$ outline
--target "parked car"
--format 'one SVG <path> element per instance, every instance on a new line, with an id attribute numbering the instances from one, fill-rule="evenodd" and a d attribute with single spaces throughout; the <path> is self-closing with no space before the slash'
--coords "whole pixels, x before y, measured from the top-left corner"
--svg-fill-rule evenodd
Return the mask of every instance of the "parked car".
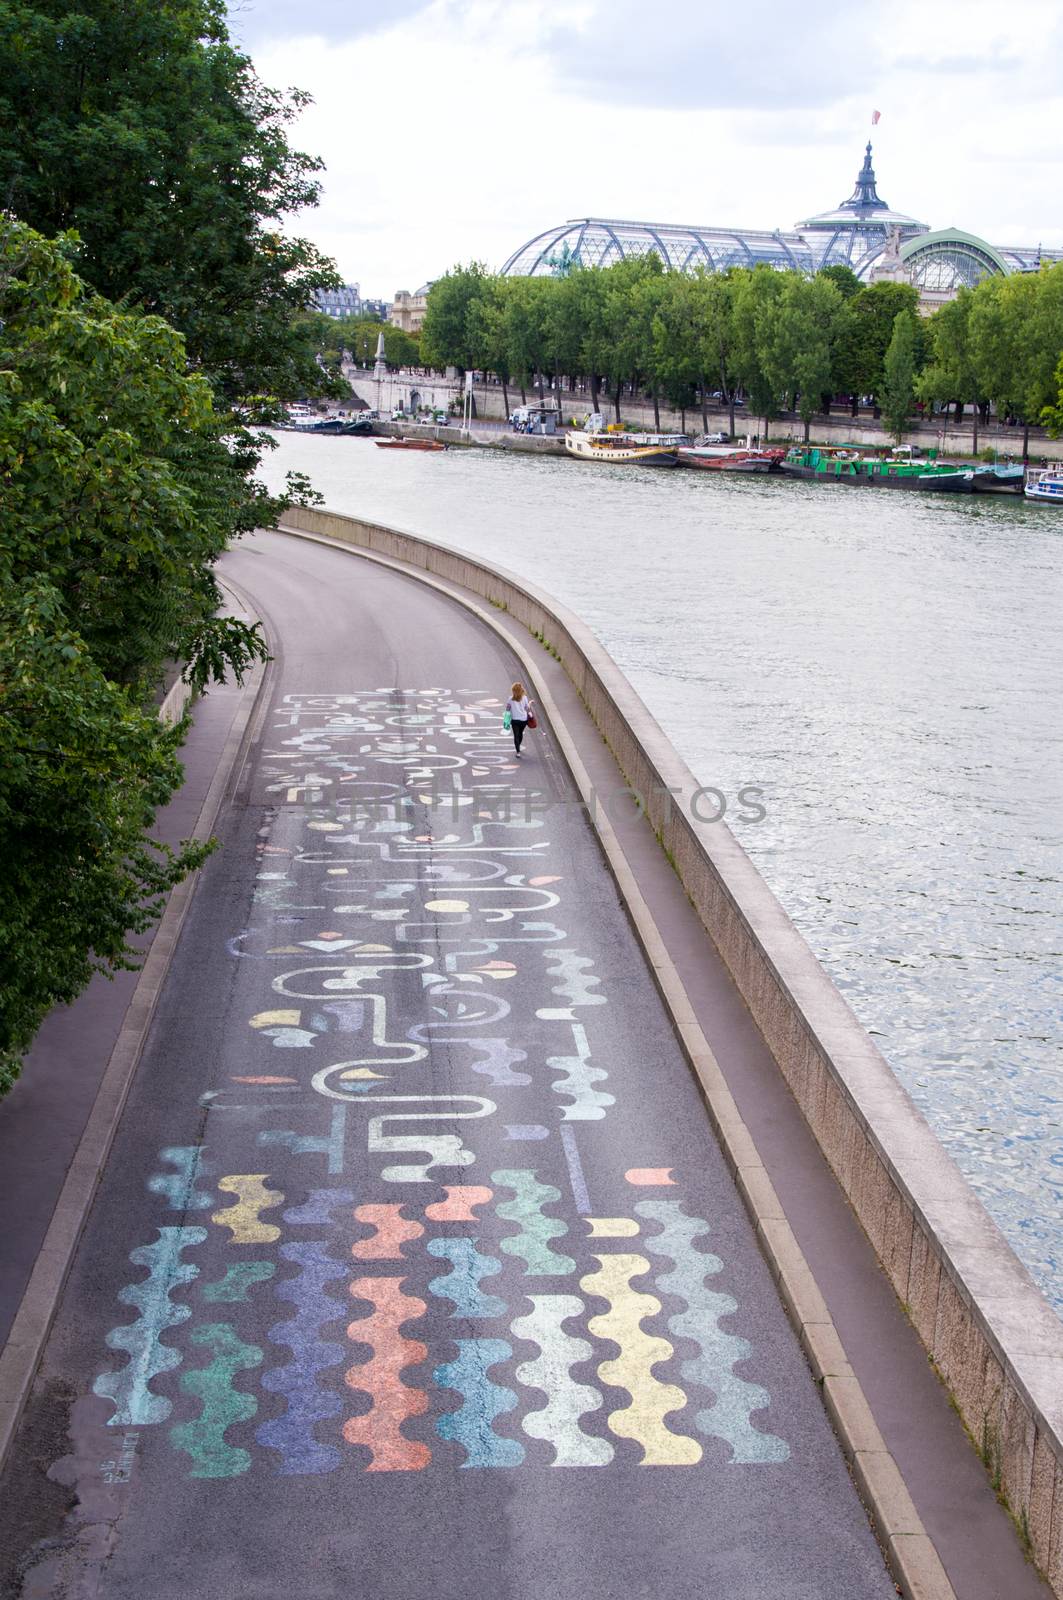
<path id="1" fill-rule="evenodd" d="M 728 443 L 730 439 L 730 435 L 722 430 L 704 435 L 704 444 L 709 445 L 718 445 Z"/>

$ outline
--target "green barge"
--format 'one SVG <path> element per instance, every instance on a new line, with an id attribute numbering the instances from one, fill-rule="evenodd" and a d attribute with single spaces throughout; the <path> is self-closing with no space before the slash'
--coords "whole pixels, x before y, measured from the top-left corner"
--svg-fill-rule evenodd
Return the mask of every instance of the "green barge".
<path id="1" fill-rule="evenodd" d="M 851 486 L 960 493 L 972 493 L 975 488 L 975 469 L 927 460 L 919 460 L 857 456 L 842 450 L 833 451 L 816 447 L 797 447 L 790 449 L 778 467 L 788 476 Z"/>

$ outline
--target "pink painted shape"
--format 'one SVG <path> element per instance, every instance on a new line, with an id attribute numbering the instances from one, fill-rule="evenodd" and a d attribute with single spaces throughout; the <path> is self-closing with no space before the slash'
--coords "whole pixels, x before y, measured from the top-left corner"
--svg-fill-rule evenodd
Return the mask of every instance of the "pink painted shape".
<path id="1" fill-rule="evenodd" d="M 376 1231 L 372 1237 L 358 1241 L 351 1248 L 351 1255 L 360 1260 L 402 1260 L 402 1244 L 423 1235 L 424 1231 L 422 1224 L 401 1217 L 402 1205 L 397 1203 L 370 1205 L 356 1206 L 354 1213 L 356 1220 L 374 1227 Z"/>
<path id="2" fill-rule="evenodd" d="M 562 881 L 561 876 L 552 875 L 548 876 L 536 876 L 528 880 L 530 886 L 541 886 Z"/>
<path id="3" fill-rule="evenodd" d="M 478 1220 L 473 1208 L 478 1205 L 486 1205 L 491 1199 L 494 1192 L 491 1188 L 480 1186 L 445 1186 L 446 1200 L 428 1205 L 425 1210 L 426 1219 L 436 1222 L 474 1222 Z"/>
<path id="4" fill-rule="evenodd" d="M 632 1168 L 625 1173 L 625 1177 L 628 1182 L 637 1186 L 653 1186 L 674 1185 L 675 1181 L 671 1176 L 672 1168 Z"/>
<path id="5" fill-rule="evenodd" d="M 426 1313 L 425 1301 L 402 1293 L 402 1281 L 393 1277 L 361 1277 L 349 1284 L 352 1295 L 371 1301 L 375 1309 L 368 1317 L 348 1324 L 348 1338 L 369 1345 L 373 1353 L 367 1361 L 349 1368 L 344 1380 L 352 1390 L 365 1390 L 373 1402 L 368 1412 L 347 1420 L 341 1431 L 349 1444 L 363 1446 L 371 1452 L 367 1471 L 422 1470 L 432 1458 L 428 1445 L 407 1439 L 400 1430 L 403 1422 L 428 1410 L 428 1393 L 402 1383 L 402 1369 L 426 1361 L 429 1352 L 423 1342 L 405 1338 L 399 1331 L 403 1323 Z"/>

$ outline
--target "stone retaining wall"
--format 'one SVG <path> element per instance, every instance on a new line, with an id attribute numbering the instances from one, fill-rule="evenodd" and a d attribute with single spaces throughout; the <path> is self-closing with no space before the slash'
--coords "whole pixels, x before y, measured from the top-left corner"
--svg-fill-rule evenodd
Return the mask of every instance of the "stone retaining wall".
<path id="1" fill-rule="evenodd" d="M 733 835 L 722 825 L 694 821 L 688 802 L 699 784 L 604 648 L 574 615 L 545 593 L 503 570 L 403 531 L 323 511 L 291 510 L 287 525 L 373 551 L 434 573 L 505 609 L 558 655 L 632 788 L 642 797 L 658 837 L 728 968 L 986 1463 L 1056 1594 L 1063 1600 L 1063 1327 Z"/>

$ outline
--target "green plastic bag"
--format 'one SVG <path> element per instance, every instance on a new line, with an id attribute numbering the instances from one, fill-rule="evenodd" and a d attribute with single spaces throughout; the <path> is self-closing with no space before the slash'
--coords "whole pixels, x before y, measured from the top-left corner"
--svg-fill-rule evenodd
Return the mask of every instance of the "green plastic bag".
<path id="1" fill-rule="evenodd" d="M 504 731 L 509 731 L 511 728 L 512 719 L 510 711 L 507 708 L 503 717 L 503 727 Z"/>

